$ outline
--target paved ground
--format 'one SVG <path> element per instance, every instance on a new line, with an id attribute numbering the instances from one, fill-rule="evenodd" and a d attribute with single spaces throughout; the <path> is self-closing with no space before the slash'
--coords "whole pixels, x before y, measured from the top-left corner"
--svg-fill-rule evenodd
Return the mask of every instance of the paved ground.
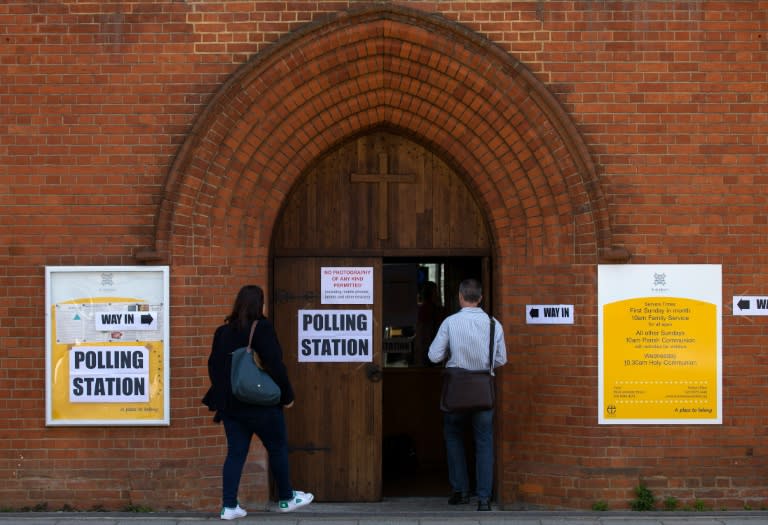
<path id="1" fill-rule="evenodd" d="M 580 511 L 505 511 L 497 509 L 491 512 L 477 512 L 474 505 L 449 507 L 442 498 L 406 498 L 387 500 L 381 503 L 349 504 L 315 503 L 294 513 L 281 514 L 263 509 L 250 508 L 248 516 L 235 522 L 245 525 L 250 523 L 264 525 L 554 525 L 768 525 L 768 511 L 668 512 L 643 512 L 621 511 L 594 512 Z M 0 524 L 39 525 L 206 525 L 222 522 L 216 513 L 93 513 L 87 512 L 55 513 L 30 512 L 26 513 L 0 513 Z"/>

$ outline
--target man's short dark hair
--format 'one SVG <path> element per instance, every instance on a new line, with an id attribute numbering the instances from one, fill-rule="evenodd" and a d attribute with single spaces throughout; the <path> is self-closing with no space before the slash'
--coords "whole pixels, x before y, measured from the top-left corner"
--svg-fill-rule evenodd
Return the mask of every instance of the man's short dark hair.
<path id="1" fill-rule="evenodd" d="M 482 287 L 480 282 L 476 279 L 470 278 L 461 282 L 459 288 L 459 292 L 465 301 L 473 303 L 481 302 L 482 294 Z"/>

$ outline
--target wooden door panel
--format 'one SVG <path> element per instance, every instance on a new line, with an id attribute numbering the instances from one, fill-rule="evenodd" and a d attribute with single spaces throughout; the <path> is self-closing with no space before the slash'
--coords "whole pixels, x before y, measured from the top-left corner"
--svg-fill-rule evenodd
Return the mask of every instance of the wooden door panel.
<path id="1" fill-rule="evenodd" d="M 285 360 L 296 394 L 296 406 L 286 411 L 289 439 L 292 480 L 297 489 L 315 492 L 318 501 L 378 501 L 381 495 L 381 383 L 369 379 L 368 372 L 371 366 L 381 366 L 380 327 L 376 321 L 373 327 L 373 354 L 371 363 L 298 363 L 298 311 L 304 309 L 339 309 L 356 310 L 373 309 L 373 320 L 380 319 L 381 265 L 378 259 L 361 259 L 280 257 L 274 260 L 275 325 L 285 353 Z M 320 299 L 320 270 L 326 266 L 358 266 L 374 268 L 374 305 L 322 305 Z"/>
<path id="2" fill-rule="evenodd" d="M 427 251 L 466 250 L 489 251 L 489 241 L 485 219 L 471 192 L 461 177 L 436 155 L 415 142 L 395 134 L 379 131 L 350 141 L 323 156 L 293 189 L 273 236 L 276 254 L 291 254 L 297 250 L 338 253 L 342 250 L 414 250 Z"/>

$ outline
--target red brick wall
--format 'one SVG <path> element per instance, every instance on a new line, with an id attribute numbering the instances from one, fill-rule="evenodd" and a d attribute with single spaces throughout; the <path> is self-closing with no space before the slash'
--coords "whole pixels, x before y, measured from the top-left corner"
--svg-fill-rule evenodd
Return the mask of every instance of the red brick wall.
<path id="1" fill-rule="evenodd" d="M 732 295 L 767 295 L 768 86 L 767 2 L 392 2 L 408 8 L 396 22 L 368 22 L 342 42 L 351 62 L 369 49 L 354 35 L 389 27 L 399 47 L 392 55 L 435 70 L 449 54 L 408 54 L 404 44 L 429 46 L 423 27 L 434 23 L 435 37 L 462 41 L 443 79 L 426 82 L 434 91 L 419 93 L 415 80 L 374 95 L 378 71 L 351 90 L 337 110 L 323 100 L 299 135 L 280 135 L 300 121 L 294 116 L 257 143 L 248 129 L 281 100 L 282 93 L 267 89 L 269 80 L 286 82 L 302 63 L 269 61 L 295 51 L 334 52 L 328 34 L 346 22 L 337 13 L 362 2 L 287 2 L 229 2 L 7 2 L 0 5 L 0 224 L 0 283 L 6 292 L 0 305 L 0 383 L 3 393 L 0 504 L 122 508 L 129 503 L 164 508 L 210 510 L 218 506 L 223 437 L 199 402 L 207 384 L 205 366 L 212 330 L 225 314 L 234 290 L 246 280 L 267 282 L 270 231 L 286 192 L 306 164 L 343 136 L 384 120 L 430 139 L 467 178 L 488 213 L 497 244 L 498 308 L 508 333 L 511 361 L 504 373 L 498 497 L 509 506 L 587 508 L 598 499 L 623 509 L 643 481 L 661 498 L 673 496 L 688 504 L 699 498 L 714 508 L 764 507 L 767 466 L 765 321 L 730 315 Z M 723 426 L 598 426 L 595 264 L 611 244 L 627 247 L 635 263 L 714 263 L 723 264 Z M 45 428 L 44 265 L 134 265 L 148 249 L 171 266 L 171 426 L 167 428 Z M 531 302 L 576 304 L 577 325 L 567 331 L 525 326 L 521 306 Z M 265 459 L 254 453 L 242 489 L 252 500 L 266 497 Z M 468 122 L 450 121 L 457 86 L 492 95 L 466 112 Z M 415 99 L 447 102 L 430 113 L 405 98 L 410 88 Z M 266 205 L 254 215 L 238 193 L 244 189 Z M 381 94 L 389 112 L 356 110 Z M 306 83 L 292 94 L 295 105 L 322 84 Z M 327 36 L 314 47 L 301 40 L 311 29 Z M 246 100 L 227 79 L 237 79 L 256 100 Z M 470 128 L 465 146 L 448 131 Z M 328 71 L 312 73 L 317 82 L 337 80 Z M 506 69 L 519 62 L 532 79 Z M 507 108 L 499 121 L 489 119 L 497 107 Z M 497 76 L 482 67 L 488 63 L 503 69 Z M 329 66 L 334 56 L 312 63 Z"/>

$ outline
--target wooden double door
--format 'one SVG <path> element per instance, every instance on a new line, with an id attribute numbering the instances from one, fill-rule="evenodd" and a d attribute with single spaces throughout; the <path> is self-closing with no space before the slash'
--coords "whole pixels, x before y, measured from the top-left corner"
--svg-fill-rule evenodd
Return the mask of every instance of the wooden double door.
<path id="1" fill-rule="evenodd" d="M 399 258 L 416 259 L 467 257 L 485 261 L 482 278 L 486 281 L 486 296 L 490 296 L 490 244 L 486 221 L 465 181 L 428 148 L 395 133 L 381 130 L 351 140 L 323 156 L 293 189 L 273 233 L 271 309 L 289 373 L 296 392 L 296 405 L 287 411 L 292 480 L 297 489 L 313 491 L 319 501 L 379 501 L 382 495 L 382 414 L 384 371 L 382 318 L 384 314 L 382 270 L 385 261 Z M 298 316 L 301 310 L 340 310 L 371 310 L 372 320 L 372 353 L 367 361 L 300 362 L 298 358 L 299 331 Z M 360 267 L 373 269 L 371 304 L 323 304 L 321 273 L 323 267 Z"/>

